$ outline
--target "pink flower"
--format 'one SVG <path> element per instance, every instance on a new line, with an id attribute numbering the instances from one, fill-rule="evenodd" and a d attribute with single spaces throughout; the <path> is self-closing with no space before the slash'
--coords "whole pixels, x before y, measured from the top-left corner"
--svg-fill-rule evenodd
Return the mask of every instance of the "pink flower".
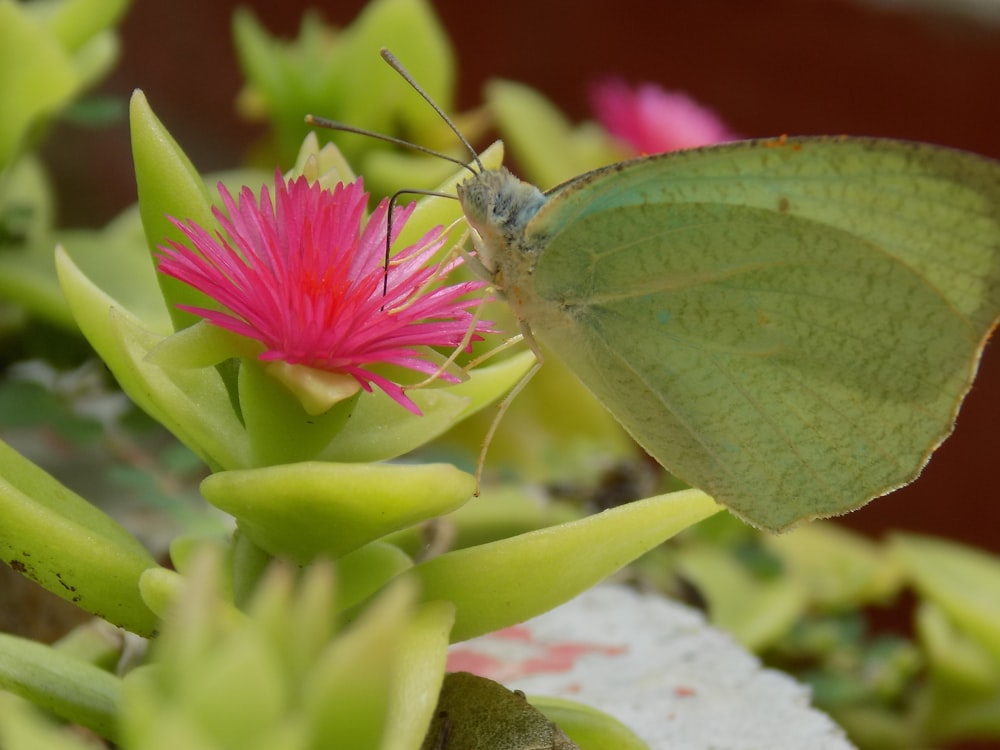
<path id="1" fill-rule="evenodd" d="M 627 144 L 638 154 L 651 154 L 714 144 L 739 138 L 710 110 L 702 106 L 683 93 L 667 91 L 654 84 L 642 84 L 633 91 L 625 81 L 614 77 L 593 83 L 590 90 L 591 105 L 602 125 L 614 136 Z"/>
<path id="2" fill-rule="evenodd" d="M 360 180 L 328 190 L 301 177 L 286 182 L 278 172 L 275 182 L 275 204 L 266 186 L 261 189 L 259 203 L 253 192 L 244 186 L 237 202 L 221 183 L 219 189 L 226 211 L 214 210 L 223 231 L 211 232 L 191 222 L 173 221 L 193 247 L 172 241 L 159 248 L 159 270 L 205 293 L 226 309 L 218 310 L 180 305 L 215 325 L 263 343 L 262 361 L 280 361 L 352 377 L 366 392 L 377 386 L 412 413 L 421 413 L 400 385 L 368 368 L 382 363 L 430 375 L 439 369 L 419 348 L 431 346 L 456 347 L 473 323 L 472 309 L 480 300 L 465 296 L 485 286 L 484 281 L 425 286 L 433 280 L 442 280 L 462 261 L 458 257 L 443 267 L 430 261 L 445 240 L 442 228 L 435 228 L 414 244 L 394 254 L 387 272 L 384 264 L 388 200 L 383 200 L 365 224 L 364 217 L 368 196 Z M 393 210 L 393 240 L 402 228 L 416 204 Z M 488 331 L 489 322 L 477 321 L 476 331 Z M 458 382 L 453 375 L 441 374 L 442 379 Z"/>

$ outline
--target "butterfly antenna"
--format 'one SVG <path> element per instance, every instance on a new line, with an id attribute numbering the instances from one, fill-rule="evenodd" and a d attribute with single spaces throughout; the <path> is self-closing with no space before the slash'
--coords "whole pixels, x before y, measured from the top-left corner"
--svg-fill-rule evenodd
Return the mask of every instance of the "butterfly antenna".
<path id="1" fill-rule="evenodd" d="M 455 124 L 443 110 L 427 93 L 417 82 L 394 54 L 386 48 L 381 48 L 380 53 L 382 57 L 407 83 L 417 93 L 425 100 L 452 131 L 470 154 L 480 171 L 485 171 L 476 151 Z"/>
<path id="2" fill-rule="evenodd" d="M 448 161 L 466 169 L 475 174 L 475 170 L 462 160 L 449 155 L 409 141 L 326 118 L 310 114 L 307 114 L 304 119 L 307 124 L 341 132 L 351 133 L 398 145 L 405 148 L 423 153 Z"/>
<path id="3" fill-rule="evenodd" d="M 396 145 L 433 156 L 458 165 L 467 170 L 475 176 L 477 172 L 464 161 L 433 149 L 402 139 L 307 113 L 304 120 L 307 124 L 332 130 L 360 135 Z M 454 123 L 443 110 L 425 91 L 396 57 L 387 48 L 381 48 L 380 53 L 383 58 L 431 107 L 451 130 L 471 155 L 480 172 L 485 171 L 476 151 Z M 443 197 L 453 197 L 431 191 L 413 190 L 401 190 L 394 194 L 390 200 L 387 216 L 387 228 L 383 283 L 383 296 L 387 296 L 390 259 L 390 250 L 392 239 L 393 209 L 397 198 L 404 193 L 435 195 Z"/>
<path id="4" fill-rule="evenodd" d="M 307 124 L 327 129 L 355 134 L 394 144 L 439 158 L 458 165 L 475 175 L 476 171 L 465 162 L 449 155 L 402 139 L 307 113 L 304 120 Z M 387 216 L 387 229 L 383 283 L 383 296 L 387 295 L 394 207 L 399 196 L 405 194 L 417 194 L 453 198 L 453 196 L 433 191 L 414 189 L 405 189 L 398 191 L 391 196 Z"/>
<path id="5" fill-rule="evenodd" d="M 384 267 L 385 271 L 383 279 L 383 296 L 387 296 L 388 286 L 388 271 L 390 264 L 390 253 L 392 238 L 394 208 L 397 200 L 400 196 L 409 194 L 438 197 L 449 199 L 455 199 L 455 196 L 436 191 L 411 188 L 398 190 L 390 196 L 387 214 L 387 229 Z M 463 162 L 457 162 L 459 163 L 467 167 Z M 380 309 L 384 310 L 384 306 Z"/>

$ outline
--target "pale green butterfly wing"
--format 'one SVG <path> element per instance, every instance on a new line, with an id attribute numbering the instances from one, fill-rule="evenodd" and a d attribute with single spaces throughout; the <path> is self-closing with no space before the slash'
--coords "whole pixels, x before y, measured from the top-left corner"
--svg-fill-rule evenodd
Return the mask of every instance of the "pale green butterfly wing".
<path id="1" fill-rule="evenodd" d="M 1000 165 L 978 157 L 932 146 L 860 139 L 790 139 L 732 144 L 641 159 L 589 173 L 553 190 L 531 219 L 539 200 L 528 195 L 523 210 L 505 219 L 468 204 L 465 211 L 482 236 L 509 303 L 542 342 L 567 363 L 648 452 L 683 479 L 704 490 L 753 524 L 780 530 L 801 519 L 844 513 L 915 478 L 935 447 L 950 433 L 960 402 L 972 382 L 985 339 L 1000 312 Z M 522 197 L 524 186 L 498 189 Z M 506 211 L 509 195 L 496 202 Z"/>

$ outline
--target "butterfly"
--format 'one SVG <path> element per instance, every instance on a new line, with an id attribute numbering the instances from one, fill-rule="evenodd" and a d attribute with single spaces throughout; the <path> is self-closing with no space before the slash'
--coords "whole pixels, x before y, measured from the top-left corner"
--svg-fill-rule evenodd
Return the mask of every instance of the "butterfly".
<path id="1" fill-rule="evenodd" d="M 540 358 L 544 349 L 561 359 L 646 451 L 677 477 L 703 490 L 754 526 L 777 531 L 807 519 L 840 515 L 912 481 L 951 431 L 963 398 L 971 387 L 985 343 L 1000 317 L 1000 163 L 967 152 L 915 142 L 853 137 L 817 137 L 750 140 L 637 158 L 582 174 L 544 193 L 505 169 L 484 169 L 461 134 L 390 52 L 381 54 L 442 117 L 473 155 L 472 175 L 456 188 L 478 254 L 472 259 L 516 316 L 526 340 Z M 313 124 L 366 133 L 310 115 Z"/>
<path id="2" fill-rule="evenodd" d="M 844 513 L 913 480 L 952 428 L 960 405 L 973 381 L 983 347 L 1000 314 L 1000 164 L 972 154 L 924 144 L 876 139 L 829 137 L 746 141 L 638 158 L 589 172 L 543 193 L 504 169 L 481 171 L 457 187 L 482 265 L 529 335 L 564 362 L 649 454 L 681 479 L 705 491 L 745 520 L 775 531 L 801 520 Z"/>

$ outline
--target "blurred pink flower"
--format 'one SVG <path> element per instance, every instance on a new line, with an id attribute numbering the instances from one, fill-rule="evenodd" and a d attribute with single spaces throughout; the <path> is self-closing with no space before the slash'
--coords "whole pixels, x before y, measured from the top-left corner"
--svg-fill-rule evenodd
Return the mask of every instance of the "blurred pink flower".
<path id="1" fill-rule="evenodd" d="M 216 300 L 225 310 L 180 306 L 220 327 L 261 342 L 266 350 L 259 356 L 262 361 L 282 361 L 353 377 L 366 392 L 377 386 L 412 413 L 421 413 L 399 384 L 367 368 L 383 363 L 433 375 L 439 368 L 418 349 L 427 346 L 456 347 L 474 321 L 470 309 L 481 300 L 466 296 L 486 285 L 478 281 L 424 287 L 432 279 L 442 280 L 462 261 L 458 257 L 443 267 L 430 261 L 446 239 L 440 226 L 392 257 L 387 272 L 384 264 L 388 199 L 381 202 L 366 223 L 364 217 L 368 197 L 360 180 L 328 190 L 301 177 L 286 182 L 278 173 L 275 182 L 275 204 L 266 186 L 261 189 L 259 203 L 251 188 L 244 187 L 237 202 L 223 185 L 218 186 L 226 211 L 214 210 L 223 231 L 212 232 L 191 222 L 173 221 L 194 248 L 173 241 L 159 248 L 159 270 L 199 290 Z M 416 204 L 393 212 L 393 240 L 404 226 Z M 475 322 L 476 331 L 488 331 L 489 322 Z M 453 375 L 441 374 L 442 379 L 458 382 Z"/>
<path id="2" fill-rule="evenodd" d="M 601 124 L 614 136 L 628 145 L 638 154 L 651 154 L 714 144 L 739 138 L 718 116 L 683 93 L 667 91 L 654 84 L 642 84 L 633 90 L 623 79 L 609 78 L 592 83 L 590 90 L 591 106 Z"/>

